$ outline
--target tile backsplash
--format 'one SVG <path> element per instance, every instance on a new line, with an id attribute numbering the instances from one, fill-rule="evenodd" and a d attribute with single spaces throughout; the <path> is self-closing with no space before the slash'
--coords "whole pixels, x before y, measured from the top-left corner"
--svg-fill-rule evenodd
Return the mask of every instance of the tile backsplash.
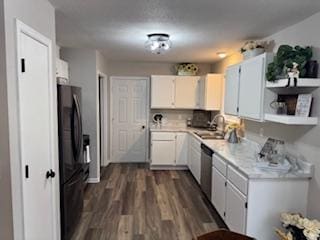
<path id="1" fill-rule="evenodd" d="M 161 109 L 157 110 L 153 109 L 150 112 L 150 125 L 152 126 L 156 124 L 153 121 L 153 115 L 157 113 L 161 113 L 163 115 L 162 126 L 171 126 L 184 127 L 186 126 L 186 122 L 188 118 L 192 118 L 193 114 L 193 110 L 185 110 Z"/>

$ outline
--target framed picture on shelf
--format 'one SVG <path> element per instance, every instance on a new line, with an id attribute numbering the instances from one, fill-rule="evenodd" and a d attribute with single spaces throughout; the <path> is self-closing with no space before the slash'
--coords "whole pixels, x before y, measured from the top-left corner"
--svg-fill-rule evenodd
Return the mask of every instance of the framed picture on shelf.
<path id="1" fill-rule="evenodd" d="M 297 103 L 296 107 L 295 116 L 305 117 L 309 117 L 311 112 L 312 100 L 312 94 L 299 94 L 298 96 Z"/>

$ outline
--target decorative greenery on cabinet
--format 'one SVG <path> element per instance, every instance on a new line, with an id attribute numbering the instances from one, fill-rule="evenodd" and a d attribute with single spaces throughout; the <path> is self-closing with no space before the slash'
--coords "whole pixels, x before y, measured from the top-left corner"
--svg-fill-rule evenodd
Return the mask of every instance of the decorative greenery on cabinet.
<path id="1" fill-rule="evenodd" d="M 293 47 L 288 45 L 281 45 L 278 50 L 273 60 L 273 62 L 269 64 L 266 76 L 268 81 L 275 81 L 279 79 L 285 78 L 289 77 L 287 75 L 288 69 L 292 69 L 294 67 L 294 63 L 298 64 L 298 69 L 300 73 L 300 78 L 305 77 L 306 73 L 306 65 L 308 61 L 312 58 L 312 47 L 305 47 L 297 46 Z"/>

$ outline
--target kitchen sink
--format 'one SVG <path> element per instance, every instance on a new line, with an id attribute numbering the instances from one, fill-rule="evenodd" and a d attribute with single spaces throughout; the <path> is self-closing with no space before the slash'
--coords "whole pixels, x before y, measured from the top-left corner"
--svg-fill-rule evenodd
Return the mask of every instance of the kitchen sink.
<path id="1" fill-rule="evenodd" d="M 220 132 L 215 132 L 199 131 L 195 131 L 194 133 L 201 138 L 207 140 L 211 140 L 209 139 L 216 140 L 220 140 L 224 139 L 224 134 Z"/>

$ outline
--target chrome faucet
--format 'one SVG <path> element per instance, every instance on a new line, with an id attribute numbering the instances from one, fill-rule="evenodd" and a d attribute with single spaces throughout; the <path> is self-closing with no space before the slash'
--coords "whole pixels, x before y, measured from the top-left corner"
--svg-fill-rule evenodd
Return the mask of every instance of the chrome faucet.
<path id="1" fill-rule="evenodd" d="M 224 134 L 225 132 L 225 117 L 221 114 L 217 114 L 210 123 L 210 128 L 212 128 L 215 124 L 217 127 L 217 131 L 218 131 Z"/>

